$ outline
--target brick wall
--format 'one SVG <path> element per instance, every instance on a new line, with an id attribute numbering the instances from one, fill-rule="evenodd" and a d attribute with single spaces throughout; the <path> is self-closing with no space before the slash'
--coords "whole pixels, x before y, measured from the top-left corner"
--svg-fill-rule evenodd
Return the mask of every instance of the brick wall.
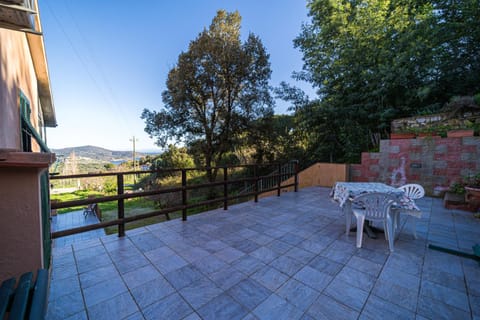
<path id="1" fill-rule="evenodd" d="M 379 153 L 362 153 L 361 164 L 354 164 L 350 166 L 350 180 L 359 182 L 372 181 L 384 182 L 391 185 L 409 183 L 417 183 L 424 186 L 428 194 L 432 194 L 433 189 L 437 186 L 448 186 L 463 176 L 480 172 L 480 137 L 445 138 L 435 137 L 426 138 L 387 140 L 381 140 Z"/>

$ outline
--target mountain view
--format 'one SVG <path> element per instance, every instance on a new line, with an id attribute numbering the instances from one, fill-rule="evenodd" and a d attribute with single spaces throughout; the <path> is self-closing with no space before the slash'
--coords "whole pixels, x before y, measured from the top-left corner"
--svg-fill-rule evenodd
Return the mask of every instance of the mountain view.
<path id="1" fill-rule="evenodd" d="M 99 147 L 93 146 L 87 145 L 89 146 L 70 147 L 58 149 L 51 149 L 56 154 L 57 158 L 65 158 L 69 157 L 73 153 L 75 153 L 76 159 L 91 160 L 98 162 L 110 162 L 127 161 L 132 159 L 132 151 L 114 151 Z M 156 153 L 135 152 L 137 158 L 143 157 L 147 155 L 151 155 Z"/>

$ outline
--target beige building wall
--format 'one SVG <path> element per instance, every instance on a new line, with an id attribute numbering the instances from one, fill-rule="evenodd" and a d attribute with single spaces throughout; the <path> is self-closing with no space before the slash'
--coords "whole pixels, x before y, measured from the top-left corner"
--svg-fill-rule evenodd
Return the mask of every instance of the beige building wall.
<path id="1" fill-rule="evenodd" d="M 317 163 L 304 170 L 299 173 L 299 188 L 313 186 L 332 187 L 338 180 L 343 182 L 348 181 L 348 165 L 344 164 L 324 163 Z"/>
<path id="2" fill-rule="evenodd" d="M 38 107 L 39 109 L 38 96 L 37 81 L 28 43 L 26 33 L 0 28 L 0 131 L 0 149 L 21 149 L 20 120 L 19 97 L 20 90 L 27 97 L 30 103 L 31 111 L 31 123 L 39 132 L 38 121 Z M 36 144 L 32 143 L 32 147 Z"/>
<path id="3" fill-rule="evenodd" d="M 348 171 L 349 173 L 349 166 L 345 164 L 321 163 L 317 163 L 299 172 L 298 177 L 298 189 L 314 186 L 331 187 L 338 181 L 344 182 L 349 180 Z M 276 195 L 278 191 L 271 191 L 260 195 L 259 197 L 266 197 Z M 292 177 L 281 183 L 283 186 L 293 184 L 294 182 L 294 177 Z M 282 192 L 290 192 L 294 190 L 293 186 L 288 188 L 282 189 Z"/>

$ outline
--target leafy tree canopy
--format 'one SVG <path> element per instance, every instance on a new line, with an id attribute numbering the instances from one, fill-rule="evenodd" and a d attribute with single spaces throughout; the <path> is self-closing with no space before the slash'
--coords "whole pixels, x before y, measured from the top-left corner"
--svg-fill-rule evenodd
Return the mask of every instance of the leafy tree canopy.
<path id="1" fill-rule="evenodd" d="M 193 159 L 185 147 L 177 147 L 174 145 L 169 145 L 167 150 L 153 160 L 153 169 L 160 169 L 183 168 L 193 168 L 195 165 Z"/>
<path id="2" fill-rule="evenodd" d="M 240 39 L 241 18 L 238 12 L 228 13 L 220 9 L 209 28 L 204 30 L 191 42 L 187 51 L 180 54 L 176 66 L 170 70 L 166 84 L 167 88 L 162 94 L 164 106 L 160 111 L 144 110 L 141 117 L 145 120 L 146 126 L 145 131 L 157 139 L 157 145 L 164 146 L 173 139 L 191 145 L 201 152 L 205 167 L 210 167 L 218 163 L 223 156 L 245 142 L 242 139 L 254 120 L 268 117 L 273 114 L 273 104 L 268 83 L 271 73 L 269 57 L 260 39 L 251 33 L 243 44 Z"/>
<path id="3" fill-rule="evenodd" d="M 315 133 L 310 138 L 311 153 L 316 155 L 319 160 L 332 159 L 336 161 L 357 162 L 362 151 L 367 151 L 378 143 L 380 137 L 387 137 L 391 119 L 413 115 L 422 109 L 437 110 L 454 95 L 474 94 L 480 90 L 480 11 L 478 0 L 451 1 L 447 0 L 309 0 L 308 5 L 311 22 L 304 25 L 301 33 L 293 42 L 304 54 L 304 70 L 294 75 L 299 79 L 309 81 L 317 88 L 318 100 L 305 102 L 300 111 L 297 105 L 297 116 L 304 127 Z M 302 104 L 300 97 L 297 93 L 297 103 Z"/>

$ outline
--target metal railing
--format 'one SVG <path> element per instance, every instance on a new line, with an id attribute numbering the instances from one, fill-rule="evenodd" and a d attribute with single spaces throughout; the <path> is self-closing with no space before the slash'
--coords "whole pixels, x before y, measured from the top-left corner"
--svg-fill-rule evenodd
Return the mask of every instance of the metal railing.
<path id="1" fill-rule="evenodd" d="M 266 190 L 270 190 L 276 187 L 280 184 L 289 179 L 295 175 L 295 170 L 298 170 L 298 161 L 291 161 L 285 164 L 280 165 L 271 173 L 265 176 L 260 177 L 258 183 L 258 192 L 262 193 Z M 243 190 L 238 193 L 241 194 L 245 194 L 249 193 L 253 191 L 255 187 L 255 183 L 251 183 L 246 186 Z"/>
<path id="2" fill-rule="evenodd" d="M 298 192 L 298 161 L 293 161 L 292 165 L 294 169 L 291 173 L 281 172 L 282 164 L 226 166 L 207 168 L 168 169 L 106 173 L 82 174 L 63 176 L 51 176 L 50 180 L 70 179 L 100 177 L 116 176 L 117 184 L 117 194 L 79 200 L 67 201 L 51 203 L 51 209 L 58 209 L 117 201 L 117 218 L 110 221 L 105 221 L 80 227 L 52 232 L 52 239 L 117 225 L 119 237 L 125 236 L 125 224 L 131 222 L 176 212 L 181 212 L 183 221 L 187 221 L 187 210 L 194 208 L 222 203 L 224 210 L 228 210 L 229 202 L 252 196 L 257 203 L 258 197 L 261 193 L 277 190 L 277 196 L 281 195 L 281 190 L 285 188 L 294 187 L 294 191 Z M 125 193 L 124 175 L 152 174 L 173 174 L 181 172 L 181 186 L 158 189 Z M 167 194 L 181 193 L 181 204 L 128 217 L 125 216 L 125 200 L 129 199 Z M 223 186 L 220 197 L 198 202 L 189 201 L 188 192 L 193 190 L 219 188 Z M 187 173 L 193 171 L 217 171 L 219 177 L 214 182 L 190 184 L 187 178 Z M 229 186 L 237 183 L 248 183 L 253 185 L 253 190 L 242 194 L 230 192 Z M 228 171 L 241 169 L 252 174 L 242 178 L 229 178 Z M 266 178 L 277 178 L 277 183 L 268 188 L 259 189 L 259 182 Z M 259 175 L 260 169 L 265 169 L 273 166 L 278 167 L 279 173 L 266 176 Z M 291 175 L 287 178 L 294 177 L 294 183 L 282 185 L 286 175 Z"/>

